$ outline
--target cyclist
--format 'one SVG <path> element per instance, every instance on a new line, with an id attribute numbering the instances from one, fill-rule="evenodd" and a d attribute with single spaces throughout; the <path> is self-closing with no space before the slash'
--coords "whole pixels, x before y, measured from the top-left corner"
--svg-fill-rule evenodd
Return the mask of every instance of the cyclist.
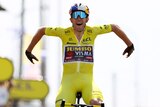
<path id="1" fill-rule="evenodd" d="M 56 36 L 60 38 L 62 41 L 63 53 L 63 73 L 62 78 L 61 85 L 59 89 L 58 94 L 56 98 L 56 106 L 58 107 L 62 98 L 63 99 L 67 100 L 65 101 L 71 103 L 75 103 L 76 99 L 76 96 L 75 96 L 77 92 L 82 92 L 82 97 L 84 101 L 86 104 L 97 105 L 101 104 L 103 101 L 103 97 L 102 93 L 95 83 L 94 84 L 93 71 L 93 67 L 94 57 L 93 53 L 94 45 L 94 41 L 97 36 L 101 34 L 112 32 L 114 32 L 118 37 L 122 39 L 127 46 L 123 53 L 124 56 L 126 53 L 128 58 L 131 55 L 134 50 L 134 46 L 122 29 L 116 25 L 115 24 L 111 24 L 95 26 L 90 26 L 86 25 L 89 19 L 89 8 L 85 5 L 84 5 L 80 3 L 72 6 L 71 7 L 69 11 L 70 16 L 71 16 L 70 20 L 72 24 L 72 26 L 66 28 L 60 27 L 42 27 L 38 30 L 25 52 L 28 59 L 34 64 L 33 59 L 38 60 L 32 53 L 32 50 L 34 47 L 42 37 L 44 35 L 52 36 Z"/>

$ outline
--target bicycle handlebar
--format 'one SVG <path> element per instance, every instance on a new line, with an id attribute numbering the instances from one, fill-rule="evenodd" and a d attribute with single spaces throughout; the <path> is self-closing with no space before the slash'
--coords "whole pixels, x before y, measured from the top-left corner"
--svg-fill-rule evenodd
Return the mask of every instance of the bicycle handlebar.
<path id="1" fill-rule="evenodd" d="M 77 107 L 105 107 L 103 102 L 102 104 L 101 102 L 101 105 L 94 105 L 80 104 L 75 104 L 69 103 L 65 103 L 65 102 L 64 98 L 61 103 L 60 107 L 70 106 Z"/>

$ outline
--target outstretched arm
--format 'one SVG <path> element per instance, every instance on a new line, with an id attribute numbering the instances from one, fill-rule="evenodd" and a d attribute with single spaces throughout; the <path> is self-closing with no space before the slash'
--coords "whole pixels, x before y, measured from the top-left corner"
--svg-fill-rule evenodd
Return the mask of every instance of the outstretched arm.
<path id="1" fill-rule="evenodd" d="M 124 32 L 122 29 L 121 31 L 121 29 L 118 25 L 112 24 L 111 23 L 112 29 L 112 31 L 120 38 L 124 41 L 127 46 L 128 47 L 124 50 L 123 54 L 124 56 L 127 52 L 127 57 L 129 57 L 132 53 L 134 50 L 134 45 L 133 44 Z"/>
<path id="2" fill-rule="evenodd" d="M 31 53 L 36 44 L 37 44 L 42 37 L 45 33 L 45 28 L 43 27 L 44 28 L 40 28 L 36 33 L 32 39 L 32 40 L 25 52 L 26 55 L 29 60 L 34 64 L 33 60 L 34 58 L 37 62 L 39 60 Z"/>

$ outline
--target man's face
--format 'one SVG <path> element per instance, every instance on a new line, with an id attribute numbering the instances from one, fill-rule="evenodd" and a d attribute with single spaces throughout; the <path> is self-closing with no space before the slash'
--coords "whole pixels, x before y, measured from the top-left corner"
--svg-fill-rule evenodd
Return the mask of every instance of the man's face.
<path id="1" fill-rule="evenodd" d="M 89 19 L 86 15 L 85 17 L 86 14 L 80 11 L 76 12 L 74 12 L 71 16 L 70 21 L 72 22 L 74 30 L 78 31 L 79 32 L 84 31 L 84 29 L 86 25 L 87 21 L 88 22 Z"/>

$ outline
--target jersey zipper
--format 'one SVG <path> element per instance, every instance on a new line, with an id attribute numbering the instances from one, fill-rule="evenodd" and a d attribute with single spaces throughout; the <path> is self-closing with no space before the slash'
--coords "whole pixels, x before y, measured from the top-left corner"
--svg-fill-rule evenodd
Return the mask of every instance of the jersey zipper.
<path id="1" fill-rule="evenodd" d="M 78 43 L 78 46 L 80 46 L 81 40 L 83 39 L 84 33 L 82 36 L 80 40 L 79 41 L 77 37 L 74 32 L 74 35 Z M 77 61 L 77 71 L 79 74 L 80 70 L 80 63 L 81 62 Z M 85 34 L 85 31 L 84 32 Z"/>
<path id="2" fill-rule="evenodd" d="M 77 61 L 77 71 L 79 74 L 80 70 L 80 63 L 81 62 Z M 80 46 L 80 43 L 82 38 L 81 37 L 80 42 L 77 38 L 76 36 L 76 38 L 78 42 L 78 46 Z"/>
<path id="3" fill-rule="evenodd" d="M 78 46 L 82 46 L 80 45 L 81 43 L 81 41 L 83 37 L 83 34 L 80 40 L 78 40 L 78 39 L 75 34 L 75 37 L 78 43 Z M 77 72 L 80 73 L 80 61 L 77 61 Z"/>

